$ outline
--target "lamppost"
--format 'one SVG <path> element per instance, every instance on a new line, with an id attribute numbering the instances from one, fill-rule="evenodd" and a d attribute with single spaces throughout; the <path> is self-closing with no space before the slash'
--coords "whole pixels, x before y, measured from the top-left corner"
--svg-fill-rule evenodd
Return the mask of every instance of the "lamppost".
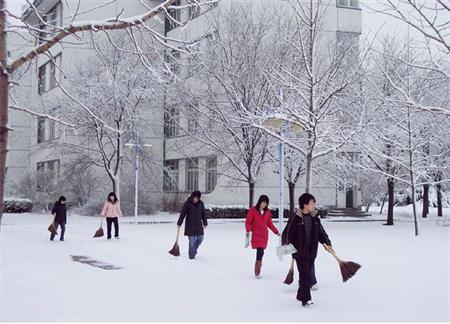
<path id="1" fill-rule="evenodd" d="M 276 110 L 280 108 L 272 108 L 264 117 L 262 125 L 267 128 L 277 131 L 280 138 L 278 145 L 278 152 L 279 184 L 278 211 L 278 227 L 280 234 L 279 244 L 282 245 L 281 234 L 283 229 L 284 203 L 284 137 L 286 133 L 291 131 L 297 133 L 301 132 L 303 128 L 296 123 L 289 121 L 289 118 L 279 111 Z M 280 96 L 282 101 L 283 96 L 281 91 Z"/>
<path id="2" fill-rule="evenodd" d="M 134 162 L 135 168 L 135 209 L 134 207 L 135 224 L 137 224 L 138 208 L 138 194 L 139 174 L 138 170 L 139 166 L 139 154 L 144 147 L 150 147 L 153 145 L 149 144 L 145 144 L 141 143 L 137 130 L 135 130 L 134 133 L 134 139 L 128 143 L 125 144 L 125 146 L 131 147 L 134 149 L 135 155 L 135 164 Z"/>

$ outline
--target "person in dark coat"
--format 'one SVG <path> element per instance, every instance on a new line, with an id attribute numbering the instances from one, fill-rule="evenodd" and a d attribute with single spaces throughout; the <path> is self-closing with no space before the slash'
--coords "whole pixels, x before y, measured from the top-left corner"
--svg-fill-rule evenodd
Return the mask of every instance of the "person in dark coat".
<path id="1" fill-rule="evenodd" d="M 290 226 L 291 221 L 295 219 L 298 210 L 295 210 L 293 214 L 290 217 L 282 233 L 282 245 L 290 244 L 289 243 L 287 235 L 287 230 Z M 309 285 L 311 290 L 314 291 L 318 290 L 318 283 L 316 277 L 314 264 L 313 263 L 311 269 L 310 274 Z M 320 217 L 318 216 L 318 212 L 316 209 L 313 214 L 313 216 L 315 216 Z M 291 257 L 294 259 L 295 262 L 294 256 Z"/>
<path id="2" fill-rule="evenodd" d="M 293 256 L 296 261 L 299 274 L 299 288 L 297 292 L 297 299 L 301 302 L 304 307 L 308 307 L 312 305 L 310 285 L 311 271 L 314 264 L 318 249 L 318 243 L 322 243 L 327 250 L 332 248 L 331 242 L 327 234 L 320 221 L 320 219 L 315 211 L 315 206 L 316 200 L 311 194 L 305 193 L 299 197 L 299 209 L 290 223 L 287 231 L 288 235 L 288 242 L 293 244 L 297 251 Z"/>
<path id="3" fill-rule="evenodd" d="M 202 242 L 204 238 L 204 230 L 207 226 L 207 220 L 206 211 L 203 202 L 200 200 L 201 196 L 201 191 L 193 191 L 190 196 L 183 206 L 177 223 L 178 227 L 181 227 L 185 218 L 186 218 L 185 229 L 184 235 L 188 236 L 189 242 L 189 249 L 188 253 L 191 260 L 195 259 L 196 254 L 198 249 Z"/>
<path id="4" fill-rule="evenodd" d="M 256 279 L 260 277 L 264 252 L 268 244 L 268 234 L 269 236 L 268 227 L 274 234 L 279 235 L 279 231 L 273 224 L 271 216 L 271 212 L 268 208 L 269 204 L 269 198 L 265 195 L 261 195 L 256 206 L 250 208 L 246 218 L 245 224 L 247 237 L 249 237 L 251 231 L 252 232 L 251 243 L 253 249 L 256 249 L 256 258 L 254 271 Z"/>
<path id="5" fill-rule="evenodd" d="M 54 217 L 54 224 L 57 230 L 59 225 L 61 229 L 60 241 L 64 241 L 65 227 L 67 223 L 66 197 L 62 196 L 61 196 L 55 204 L 52 210 L 52 214 Z M 51 241 L 53 241 L 55 237 L 56 233 L 51 233 L 50 238 Z"/>

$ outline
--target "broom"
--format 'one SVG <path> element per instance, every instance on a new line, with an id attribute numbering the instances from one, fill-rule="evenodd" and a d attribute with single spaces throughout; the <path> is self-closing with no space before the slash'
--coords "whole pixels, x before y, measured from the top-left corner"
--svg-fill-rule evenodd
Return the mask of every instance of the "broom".
<path id="1" fill-rule="evenodd" d="M 178 227 L 177 230 L 176 240 L 173 247 L 172 248 L 168 253 L 174 256 L 180 256 L 180 251 L 178 243 L 179 237 L 180 227 Z"/>
<path id="2" fill-rule="evenodd" d="M 325 249 L 331 254 L 332 254 L 337 261 L 340 267 L 341 274 L 343 279 L 343 282 L 345 282 L 354 276 L 356 273 L 361 267 L 359 264 L 351 261 L 344 261 L 342 260 L 338 257 L 333 249 L 324 244 Z"/>
<path id="3" fill-rule="evenodd" d="M 289 285 L 293 283 L 294 277 L 294 258 L 292 258 L 290 268 L 288 273 L 283 283 Z"/>
<path id="4" fill-rule="evenodd" d="M 52 223 L 49 225 L 48 229 L 52 234 L 57 235 L 58 235 L 57 230 L 55 224 L 56 215 L 53 219 Z"/>
<path id="5" fill-rule="evenodd" d="M 97 230 L 94 235 L 94 238 L 100 237 L 104 236 L 104 232 L 102 227 L 103 217 L 101 219 L 101 223 L 99 228 Z"/>

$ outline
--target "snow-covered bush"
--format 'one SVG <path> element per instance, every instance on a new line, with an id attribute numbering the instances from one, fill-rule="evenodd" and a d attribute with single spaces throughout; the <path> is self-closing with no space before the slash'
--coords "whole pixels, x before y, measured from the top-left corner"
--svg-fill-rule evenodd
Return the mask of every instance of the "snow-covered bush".
<path id="1" fill-rule="evenodd" d="M 19 213 L 30 212 L 32 211 L 33 203 L 30 199 L 20 198 L 6 198 L 4 199 L 3 212 L 6 213 Z"/>

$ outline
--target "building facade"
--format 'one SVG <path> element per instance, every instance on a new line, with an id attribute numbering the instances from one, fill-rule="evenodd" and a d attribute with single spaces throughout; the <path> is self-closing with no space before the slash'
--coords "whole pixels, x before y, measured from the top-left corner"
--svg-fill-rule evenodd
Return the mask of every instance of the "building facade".
<path id="1" fill-rule="evenodd" d="M 160 110 L 153 114 L 151 124 L 139 130 L 141 141 L 152 145 L 151 152 L 154 169 L 151 189 L 145 185 L 150 182 L 149 178 L 140 180 L 144 190 L 148 190 L 156 197 L 182 197 L 194 190 L 202 190 L 204 202 L 211 205 L 248 205 L 248 188 L 245 183 L 230 182 L 230 177 L 223 176 L 223 172 L 233 172 L 220 169 L 221 156 L 213 151 L 191 143 L 186 145 L 193 148 L 179 152 L 176 145 L 186 140 L 186 136 L 181 129 L 195 130 L 198 120 L 190 114 L 170 108 L 164 100 L 158 103 Z M 10 148 L 7 161 L 7 191 L 14 191 L 12 183 L 28 172 L 37 174 L 46 173 L 51 179 L 60 177 L 63 169 L 71 162 L 72 157 L 60 148 L 66 143 L 77 143 L 81 141 L 75 130 L 50 119 L 11 110 L 10 116 L 13 132 L 10 136 Z M 89 64 L 88 56 L 96 50 L 89 43 L 90 34 L 86 33 L 79 38 L 71 37 L 62 45 L 54 46 L 47 55 L 42 55 L 28 67 L 28 71 L 21 76 L 20 84 L 23 91 L 16 91 L 23 104 L 44 115 L 52 111 L 46 111 L 45 103 L 66 96 L 59 88 L 58 83 L 64 84 L 65 75 L 70 75 L 74 67 L 74 62 Z M 93 6 L 88 1 L 80 2 L 79 9 L 75 4 L 79 1 L 43 0 L 35 0 L 34 5 L 41 14 L 42 21 L 30 8 L 24 11 L 22 19 L 28 23 L 40 27 L 41 33 L 36 36 L 36 45 L 44 41 L 51 34 L 53 25 L 55 29 L 68 23 L 75 10 L 78 10 L 77 21 L 97 20 L 114 16 L 129 17 L 143 13 L 147 10 L 145 5 L 137 1 L 120 0 L 94 11 L 88 10 Z M 181 37 L 198 37 L 207 31 L 206 15 L 201 15 L 197 8 L 181 10 L 169 10 L 170 15 L 182 22 L 194 18 L 185 26 L 179 26 L 166 17 L 161 16 L 150 24 L 151 28 L 170 39 Z M 324 28 L 337 35 L 341 33 L 361 33 L 361 11 L 358 0 L 329 0 Z M 311 191 L 322 205 L 345 207 L 359 207 L 361 203 L 359 187 L 341 188 L 336 182 L 317 177 Z M 264 193 L 269 195 L 275 204 L 278 187 L 278 177 L 275 164 L 267 164 L 262 172 L 262 181 L 257 182 L 255 188 L 255 196 Z M 221 6 L 232 6 L 242 1 L 223 0 L 207 9 L 212 11 Z M 122 172 L 128 176 L 121 179 L 121 185 L 133 182 L 132 173 Z M 287 5 L 285 1 L 267 0 L 267 5 Z M 100 177 L 107 178 L 104 170 L 98 166 L 95 171 Z M 161 2 L 154 0 L 143 1 L 149 7 L 153 7 Z M 12 49 L 17 49 L 17 45 L 10 37 L 9 44 Z M 297 192 L 303 187 L 304 179 L 299 179 Z M 105 180 L 104 191 L 108 190 L 109 181 Z M 358 153 L 354 152 L 351 156 L 358 159 Z M 36 183 L 38 191 L 42 184 Z M 133 157 L 132 152 L 128 152 L 129 158 Z M 260 5 L 263 1 L 254 1 Z"/>

